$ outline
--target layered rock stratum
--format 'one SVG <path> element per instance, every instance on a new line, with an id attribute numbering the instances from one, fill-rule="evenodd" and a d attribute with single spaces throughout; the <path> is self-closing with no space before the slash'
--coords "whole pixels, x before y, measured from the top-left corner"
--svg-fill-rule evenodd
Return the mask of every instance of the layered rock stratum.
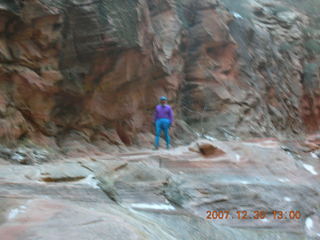
<path id="1" fill-rule="evenodd" d="M 153 130 L 151 123 L 153 109 L 161 95 L 168 95 L 178 120 L 173 133 L 177 143 L 183 139 L 190 142 L 194 137 L 189 127 L 201 133 L 208 133 L 220 138 L 244 138 L 262 136 L 282 137 L 297 136 L 318 130 L 319 124 L 319 75 L 318 52 L 311 47 L 319 45 L 317 32 L 311 33 L 306 31 L 314 20 L 301 9 L 294 8 L 290 1 L 243 1 L 233 4 L 226 0 L 185 1 L 177 0 L 92 1 L 64 0 L 13 1 L 1 0 L 0 61 L 1 78 L 0 85 L 1 94 L 0 109 L 1 141 L 11 143 L 29 139 L 38 144 L 63 146 L 69 141 L 82 141 L 106 148 L 110 145 L 145 145 L 150 143 Z"/>

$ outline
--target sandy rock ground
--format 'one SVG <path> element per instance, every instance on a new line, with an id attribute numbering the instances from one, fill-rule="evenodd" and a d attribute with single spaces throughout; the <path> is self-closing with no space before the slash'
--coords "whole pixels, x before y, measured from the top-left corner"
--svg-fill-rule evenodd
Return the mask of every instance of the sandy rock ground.
<path id="1" fill-rule="evenodd" d="M 59 159 L 41 164 L 30 165 L 1 161 L 0 174 L 0 238 L 5 240 L 22 239 L 238 239 L 320 239 L 319 215 L 320 187 L 319 183 L 320 164 L 316 149 L 318 137 L 312 136 L 303 143 L 294 141 L 280 142 L 274 139 L 263 139 L 244 142 L 224 142 L 213 139 L 209 140 L 200 140 L 196 143 L 167 150 L 161 149 L 157 151 L 146 149 L 130 152 Z M 200 147 L 209 145 L 217 148 L 225 154 L 205 156 L 200 153 Z M 224 213 L 229 210 L 229 217 L 224 216 L 219 220 L 213 211 Z M 260 213 L 259 218 L 255 218 L 256 210 Z"/>

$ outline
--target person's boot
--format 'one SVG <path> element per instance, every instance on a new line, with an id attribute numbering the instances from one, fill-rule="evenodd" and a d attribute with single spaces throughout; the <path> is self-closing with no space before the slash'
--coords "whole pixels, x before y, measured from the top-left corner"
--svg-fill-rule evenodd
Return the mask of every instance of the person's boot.
<path id="1" fill-rule="evenodd" d="M 153 150 L 158 150 L 160 148 L 158 146 L 154 146 Z"/>
<path id="2" fill-rule="evenodd" d="M 170 145 L 167 145 L 166 148 L 168 151 L 170 149 Z"/>

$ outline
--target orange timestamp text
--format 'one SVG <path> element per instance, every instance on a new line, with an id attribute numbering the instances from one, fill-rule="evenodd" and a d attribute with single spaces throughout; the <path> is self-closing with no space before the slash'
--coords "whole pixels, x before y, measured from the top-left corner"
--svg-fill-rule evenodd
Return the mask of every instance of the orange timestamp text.
<path id="1" fill-rule="evenodd" d="M 228 210 L 225 210 L 221 211 L 207 211 L 207 214 L 206 219 L 214 220 L 223 219 L 236 219 L 240 220 L 253 219 L 265 219 L 269 218 L 274 219 L 290 219 L 292 220 L 301 218 L 301 212 L 297 210 L 297 211 L 292 210 L 288 211 L 277 211 L 275 210 L 270 212 L 270 211 L 267 212 L 262 210 L 252 211 L 238 211 L 232 212 Z"/>

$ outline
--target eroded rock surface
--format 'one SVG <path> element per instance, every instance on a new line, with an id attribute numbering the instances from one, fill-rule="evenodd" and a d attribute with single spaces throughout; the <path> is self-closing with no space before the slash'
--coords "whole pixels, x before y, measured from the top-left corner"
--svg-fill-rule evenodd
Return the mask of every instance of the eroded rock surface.
<path id="1" fill-rule="evenodd" d="M 153 109 L 160 95 L 167 95 L 176 113 L 177 123 L 172 132 L 174 143 L 189 142 L 196 137 L 185 122 L 200 132 L 227 138 L 257 136 L 282 136 L 318 130 L 318 97 L 319 69 L 317 63 L 318 55 L 309 49 L 317 43 L 310 40 L 304 31 L 312 21 L 302 12 L 283 2 L 245 1 L 242 10 L 249 16 L 243 16 L 223 6 L 229 1 L 138 0 L 132 1 L 50 1 L 44 0 L 10 1 L 2 0 L 0 26 L 0 137 L 2 142 L 12 142 L 29 139 L 35 143 L 52 147 L 58 146 L 64 148 L 75 142 L 86 146 L 87 151 L 95 151 L 96 146 L 103 151 L 112 151 L 114 146 L 133 145 L 145 146 L 152 144 L 152 131 L 151 120 Z M 82 151 L 75 146 L 73 152 Z"/>
<path id="2" fill-rule="evenodd" d="M 316 142 L 319 137 L 311 135 L 306 142 L 280 142 L 274 139 L 226 142 L 215 140 L 198 140 L 223 149 L 226 154 L 220 155 L 203 156 L 200 152 L 190 151 L 192 145 L 166 150 L 152 151 L 145 149 L 123 153 L 87 157 L 62 159 L 40 165 L 27 165 L 0 164 L 0 232 L 3 239 L 52 239 L 67 237 L 81 239 L 93 238 L 98 239 L 186 239 L 241 240 L 269 239 L 292 240 L 315 240 L 319 234 L 319 204 L 320 198 L 319 177 L 320 168 L 319 157 L 313 153 L 318 150 L 305 147 L 311 141 Z M 207 219 L 208 211 L 230 211 L 230 219 Z M 266 217 L 259 219 L 253 219 L 254 211 L 263 211 Z M 290 219 L 289 215 L 290 211 L 301 212 L 300 218 Z M 288 212 L 283 218 L 274 218 L 274 211 Z M 243 219 L 243 211 L 247 211 L 249 219 Z"/>

